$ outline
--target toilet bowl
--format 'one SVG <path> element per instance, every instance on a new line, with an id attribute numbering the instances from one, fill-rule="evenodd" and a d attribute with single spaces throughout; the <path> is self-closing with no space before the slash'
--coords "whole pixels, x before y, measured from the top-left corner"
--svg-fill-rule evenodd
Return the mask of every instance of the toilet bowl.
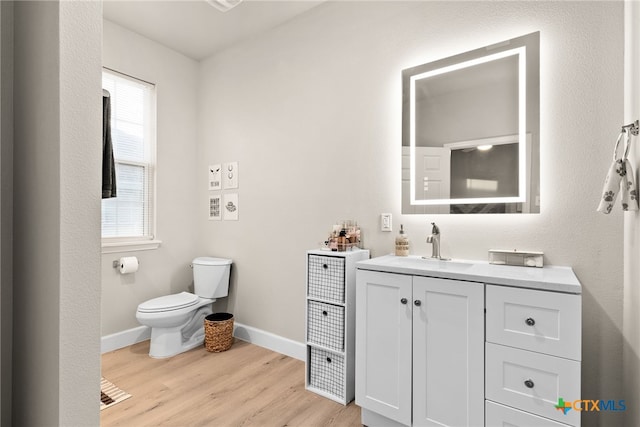
<path id="1" fill-rule="evenodd" d="M 226 297 L 228 293 L 230 270 L 232 261 L 228 259 L 207 257 L 199 257 L 192 261 L 194 280 L 194 293 L 185 292 L 154 298 L 140 304 L 137 309 L 136 316 L 138 322 L 151 328 L 151 339 L 149 355 L 154 358 L 167 358 L 189 350 L 203 344 L 204 338 L 204 318 L 212 312 L 212 304 L 217 298 Z"/>

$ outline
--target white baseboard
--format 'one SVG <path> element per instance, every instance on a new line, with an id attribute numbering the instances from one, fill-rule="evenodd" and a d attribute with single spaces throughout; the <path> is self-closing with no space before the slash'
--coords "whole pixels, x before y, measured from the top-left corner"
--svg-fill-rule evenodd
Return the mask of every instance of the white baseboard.
<path id="1" fill-rule="evenodd" d="M 260 329 L 234 322 L 234 336 L 239 339 L 266 348 L 302 361 L 306 360 L 306 346 L 302 343 L 288 339 Z M 101 354 L 122 348 L 150 339 L 151 333 L 151 328 L 144 326 L 141 326 L 131 329 L 101 337 Z"/>
<path id="2" fill-rule="evenodd" d="M 140 326 L 135 328 L 104 336 L 101 339 L 101 352 L 102 354 L 122 348 L 150 339 L 151 333 L 151 328 L 144 326 Z"/>
<path id="3" fill-rule="evenodd" d="M 306 360 L 306 346 L 302 343 L 256 328 L 234 322 L 234 336 L 239 339 L 266 348 L 302 361 Z"/>

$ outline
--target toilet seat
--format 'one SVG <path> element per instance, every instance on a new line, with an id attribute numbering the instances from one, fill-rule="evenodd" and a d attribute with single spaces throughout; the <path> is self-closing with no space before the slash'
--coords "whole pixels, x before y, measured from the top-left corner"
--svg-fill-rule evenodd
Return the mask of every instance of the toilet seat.
<path id="1" fill-rule="evenodd" d="M 171 311 L 183 309 L 192 306 L 196 305 L 199 300 L 198 296 L 194 294 L 186 292 L 181 292 L 181 293 L 158 297 L 147 301 L 138 306 L 138 311 L 142 313 L 154 313 Z"/>

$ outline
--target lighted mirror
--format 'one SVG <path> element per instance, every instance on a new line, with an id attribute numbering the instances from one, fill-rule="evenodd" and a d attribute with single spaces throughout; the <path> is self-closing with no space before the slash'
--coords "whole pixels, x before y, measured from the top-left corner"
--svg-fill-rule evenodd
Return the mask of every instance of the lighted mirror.
<path id="1" fill-rule="evenodd" d="M 469 213 L 540 213 L 539 180 L 539 33 L 537 32 L 405 70 L 403 72 L 402 202 L 402 214 Z"/>

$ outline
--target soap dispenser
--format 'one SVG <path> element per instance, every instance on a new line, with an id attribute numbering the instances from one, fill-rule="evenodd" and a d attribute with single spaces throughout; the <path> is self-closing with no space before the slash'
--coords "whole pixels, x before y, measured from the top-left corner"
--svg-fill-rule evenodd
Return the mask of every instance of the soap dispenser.
<path id="1" fill-rule="evenodd" d="M 405 233 L 402 225 L 401 224 L 399 234 L 395 240 L 395 256 L 409 256 L 409 241 L 408 237 Z"/>

